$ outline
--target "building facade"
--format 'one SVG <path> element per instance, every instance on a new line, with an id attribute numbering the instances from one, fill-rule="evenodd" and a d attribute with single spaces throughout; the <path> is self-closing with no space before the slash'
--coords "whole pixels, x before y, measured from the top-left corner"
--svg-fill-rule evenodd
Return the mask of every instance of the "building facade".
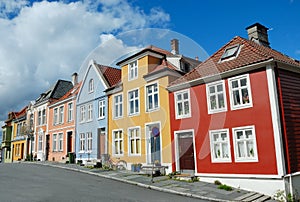
<path id="1" fill-rule="evenodd" d="M 12 150 L 12 161 L 24 161 L 26 158 L 26 142 L 27 136 L 25 132 L 26 122 L 26 118 L 27 106 L 15 113 L 15 117 L 12 122 L 12 127 L 13 125 L 12 132 L 11 146 Z"/>
<path id="2" fill-rule="evenodd" d="M 69 90 L 66 94 L 57 100 L 50 102 L 48 109 L 49 113 L 48 126 L 47 134 L 49 135 L 49 155 L 48 160 L 51 161 L 66 162 L 70 160 L 68 157 L 70 153 L 75 153 L 75 130 L 76 108 L 76 99 L 81 83 L 77 83 L 77 73 L 73 73 L 73 88 Z"/>
<path id="3" fill-rule="evenodd" d="M 264 193 L 272 196 L 279 190 L 283 190 L 287 193 L 293 194 L 300 186 L 300 157 L 298 139 L 300 104 L 296 97 L 297 91 L 296 87 L 300 81 L 300 63 L 270 48 L 266 28 L 258 23 L 248 27 L 249 40 L 239 37 L 235 37 L 209 58 L 189 73 L 172 83 L 168 88 L 170 92 L 170 111 L 173 146 L 173 171 L 192 171 L 203 180 L 211 182 L 217 180 L 233 186 Z"/>
<path id="4" fill-rule="evenodd" d="M 131 165 L 138 163 L 145 165 L 159 164 L 168 167 L 167 172 L 171 171 L 172 156 L 171 147 L 171 142 L 169 110 L 169 101 L 167 87 L 169 83 L 173 81 L 184 73 L 181 68 L 183 64 L 187 66 L 194 67 L 189 63 L 184 63 L 181 56 L 177 55 L 165 50 L 153 46 L 149 46 L 117 63 L 121 68 L 122 73 L 121 82 L 117 85 L 106 91 L 109 96 L 109 153 L 114 161 L 122 160 L 127 162 L 127 168 L 130 169 Z M 172 62 L 168 61 L 168 58 L 173 58 Z M 178 41 L 175 41 L 177 44 L 176 48 L 178 48 Z M 174 65 L 177 61 L 178 66 Z M 192 61 L 198 63 L 198 61 Z"/>
<path id="5" fill-rule="evenodd" d="M 85 164 L 89 161 L 93 163 L 100 162 L 103 156 L 107 155 L 108 147 L 107 139 L 108 121 L 108 107 L 107 109 L 108 100 L 104 91 L 119 81 L 120 77 L 120 70 L 115 68 L 110 67 L 97 64 L 95 61 L 91 60 L 87 67 L 83 78 L 81 87 L 78 93 L 76 104 L 76 109 L 77 113 L 76 118 L 76 159 Z"/>

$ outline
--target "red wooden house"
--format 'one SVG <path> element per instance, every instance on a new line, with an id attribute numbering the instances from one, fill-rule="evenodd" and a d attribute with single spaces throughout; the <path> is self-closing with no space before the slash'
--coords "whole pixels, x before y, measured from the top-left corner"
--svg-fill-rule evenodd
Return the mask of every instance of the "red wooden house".
<path id="1" fill-rule="evenodd" d="M 218 180 L 226 184 L 271 195 L 275 194 L 279 189 L 295 195 L 295 190 L 300 191 L 300 67 L 299 62 L 269 47 L 267 28 L 257 23 L 247 28 L 249 40 L 239 37 L 235 37 L 192 71 L 175 81 L 168 87 L 170 99 L 170 113 L 174 155 L 173 164 L 173 171 L 192 172 L 202 180 L 212 182 Z"/>

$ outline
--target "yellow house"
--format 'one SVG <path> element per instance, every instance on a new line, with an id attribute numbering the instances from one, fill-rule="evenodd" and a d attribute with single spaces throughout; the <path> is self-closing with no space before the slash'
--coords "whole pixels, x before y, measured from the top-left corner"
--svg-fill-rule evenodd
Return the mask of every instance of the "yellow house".
<path id="1" fill-rule="evenodd" d="M 26 120 L 26 116 L 27 106 L 20 110 L 21 111 L 15 113 L 15 118 L 12 122 L 12 137 L 11 141 L 12 155 L 12 161 L 18 161 L 25 160 L 26 156 L 26 146 L 27 136 L 24 132 Z"/>
<path id="2" fill-rule="evenodd" d="M 172 145 L 170 127 L 169 94 L 166 88 L 168 84 L 183 74 L 196 66 L 199 62 L 190 58 L 184 57 L 178 54 L 178 40 L 172 40 L 172 53 L 168 51 L 152 46 L 147 47 L 135 54 L 128 57 L 117 63 L 121 68 L 122 73 L 121 82 L 106 91 L 109 98 L 109 109 L 108 132 L 109 154 L 114 161 L 123 160 L 127 162 L 127 168 L 131 168 L 131 164 L 140 163 L 145 165 L 157 163 L 168 167 L 167 172 L 171 172 L 172 168 Z"/>

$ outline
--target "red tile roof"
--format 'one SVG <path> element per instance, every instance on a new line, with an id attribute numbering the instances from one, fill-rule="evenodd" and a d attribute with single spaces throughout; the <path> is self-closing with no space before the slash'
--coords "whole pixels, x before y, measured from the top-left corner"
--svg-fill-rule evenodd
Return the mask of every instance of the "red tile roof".
<path id="1" fill-rule="evenodd" d="M 169 86 L 179 85 L 197 79 L 211 76 L 226 72 L 232 70 L 237 69 L 244 66 L 253 64 L 265 61 L 271 59 L 292 65 L 300 67 L 299 61 L 297 61 L 275 50 L 258 44 L 252 41 L 245 39 L 240 36 L 235 37 L 221 48 L 204 62 L 200 64 L 194 69 L 190 72 L 181 77 L 170 84 Z M 220 62 L 221 57 L 226 49 L 226 48 L 231 47 L 238 44 L 240 45 L 240 51 L 236 58 L 229 60 L 225 60 Z"/>
<path id="2" fill-rule="evenodd" d="M 95 64 L 98 69 L 100 72 L 104 77 L 108 83 L 110 87 L 113 86 L 118 83 L 121 79 L 121 70 L 116 68 L 111 67 L 98 64 Z"/>
<path id="3" fill-rule="evenodd" d="M 150 72 L 148 73 L 153 73 L 162 69 L 167 68 L 174 70 L 177 70 L 177 68 L 172 64 L 164 59 L 163 59 L 161 64 L 157 66 Z"/>

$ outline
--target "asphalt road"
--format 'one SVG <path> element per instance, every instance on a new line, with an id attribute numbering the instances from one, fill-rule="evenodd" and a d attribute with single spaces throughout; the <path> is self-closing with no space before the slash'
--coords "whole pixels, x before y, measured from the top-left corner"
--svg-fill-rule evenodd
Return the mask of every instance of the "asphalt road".
<path id="1" fill-rule="evenodd" d="M 118 201 L 126 202 L 137 201 L 170 201 L 175 202 L 202 201 L 196 199 L 152 190 L 100 177 L 68 170 L 32 164 L 20 164 L 16 163 L 10 164 L 6 164 L 0 163 L 0 202 L 16 202 L 20 201 L 37 202 L 71 202 L 75 201 L 86 202 L 101 201 L 105 202 Z"/>

